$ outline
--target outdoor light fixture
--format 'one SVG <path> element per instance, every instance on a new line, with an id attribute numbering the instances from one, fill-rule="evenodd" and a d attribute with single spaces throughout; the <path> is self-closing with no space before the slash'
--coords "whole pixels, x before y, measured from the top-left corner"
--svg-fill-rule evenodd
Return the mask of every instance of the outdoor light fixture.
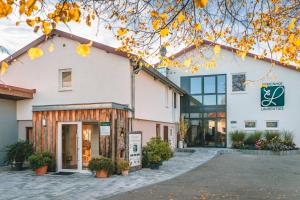
<path id="1" fill-rule="evenodd" d="M 47 126 L 47 122 L 45 118 L 43 118 L 42 121 L 42 126 L 45 127 Z"/>

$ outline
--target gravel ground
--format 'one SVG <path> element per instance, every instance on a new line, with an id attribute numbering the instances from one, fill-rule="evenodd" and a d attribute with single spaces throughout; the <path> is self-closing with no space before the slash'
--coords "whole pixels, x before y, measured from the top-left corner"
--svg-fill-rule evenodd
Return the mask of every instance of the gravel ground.
<path id="1" fill-rule="evenodd" d="M 117 195 L 106 200 L 157 200 L 161 199 L 166 200 L 223 199 L 236 199 L 255 200 L 268 199 L 272 200 L 279 199 L 300 200 L 300 155 L 290 156 L 263 156 L 239 154 L 227 154 L 216 157 L 203 165 L 176 178 L 160 183 L 135 190 Z"/>

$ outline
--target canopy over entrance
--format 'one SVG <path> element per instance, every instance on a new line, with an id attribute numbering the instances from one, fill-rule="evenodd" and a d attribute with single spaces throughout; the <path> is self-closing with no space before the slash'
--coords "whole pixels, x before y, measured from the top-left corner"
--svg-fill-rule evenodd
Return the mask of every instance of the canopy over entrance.
<path id="1" fill-rule="evenodd" d="M 17 100 L 31 99 L 33 98 L 33 94 L 37 91 L 34 89 L 27 89 L 13 86 L 2 84 L 0 84 L 0 98 L 6 99 Z"/>

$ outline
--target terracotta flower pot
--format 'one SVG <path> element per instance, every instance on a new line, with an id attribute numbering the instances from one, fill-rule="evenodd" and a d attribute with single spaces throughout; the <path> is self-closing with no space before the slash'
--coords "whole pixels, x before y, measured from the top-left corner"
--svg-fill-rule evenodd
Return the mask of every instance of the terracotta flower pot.
<path id="1" fill-rule="evenodd" d="M 35 171 L 36 171 L 36 175 L 40 175 L 39 176 L 43 175 L 47 173 L 48 167 L 46 164 L 45 166 L 37 168 Z"/>
<path id="2" fill-rule="evenodd" d="M 98 170 L 100 171 L 96 171 L 96 177 L 99 178 L 107 178 L 108 176 L 108 172 L 105 170 Z"/>
<path id="3" fill-rule="evenodd" d="M 122 170 L 122 175 L 124 176 L 128 176 L 129 172 L 129 170 Z"/>

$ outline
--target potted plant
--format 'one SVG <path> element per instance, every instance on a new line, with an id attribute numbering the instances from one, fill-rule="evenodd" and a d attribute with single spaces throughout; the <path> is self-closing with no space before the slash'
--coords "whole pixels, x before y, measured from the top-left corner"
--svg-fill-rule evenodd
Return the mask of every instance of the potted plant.
<path id="1" fill-rule="evenodd" d="M 160 164 L 161 160 L 161 157 L 159 155 L 155 154 L 151 154 L 149 157 L 150 168 L 153 169 L 159 169 Z"/>
<path id="2" fill-rule="evenodd" d="M 29 157 L 28 159 L 30 163 L 30 166 L 34 171 L 35 169 L 36 175 L 43 175 L 47 173 L 48 168 L 48 164 L 52 159 L 52 157 L 50 153 L 46 152 L 44 153 L 36 153 L 30 156 Z"/>
<path id="3" fill-rule="evenodd" d="M 121 172 L 123 176 L 128 176 L 130 166 L 128 161 L 126 160 L 121 160 L 118 164 L 118 168 Z"/>
<path id="4" fill-rule="evenodd" d="M 88 169 L 94 173 L 97 178 L 106 178 L 113 173 L 114 169 L 114 165 L 111 159 L 105 157 L 101 157 L 99 158 L 92 158 L 89 163 L 88 165 Z"/>
<path id="5" fill-rule="evenodd" d="M 24 161 L 32 154 L 33 150 L 32 144 L 27 143 L 29 142 L 22 141 L 17 142 L 17 143 L 7 146 L 7 151 L 6 149 L 7 154 L 6 157 L 7 163 L 11 165 L 13 167 L 18 170 L 22 170 Z"/>

